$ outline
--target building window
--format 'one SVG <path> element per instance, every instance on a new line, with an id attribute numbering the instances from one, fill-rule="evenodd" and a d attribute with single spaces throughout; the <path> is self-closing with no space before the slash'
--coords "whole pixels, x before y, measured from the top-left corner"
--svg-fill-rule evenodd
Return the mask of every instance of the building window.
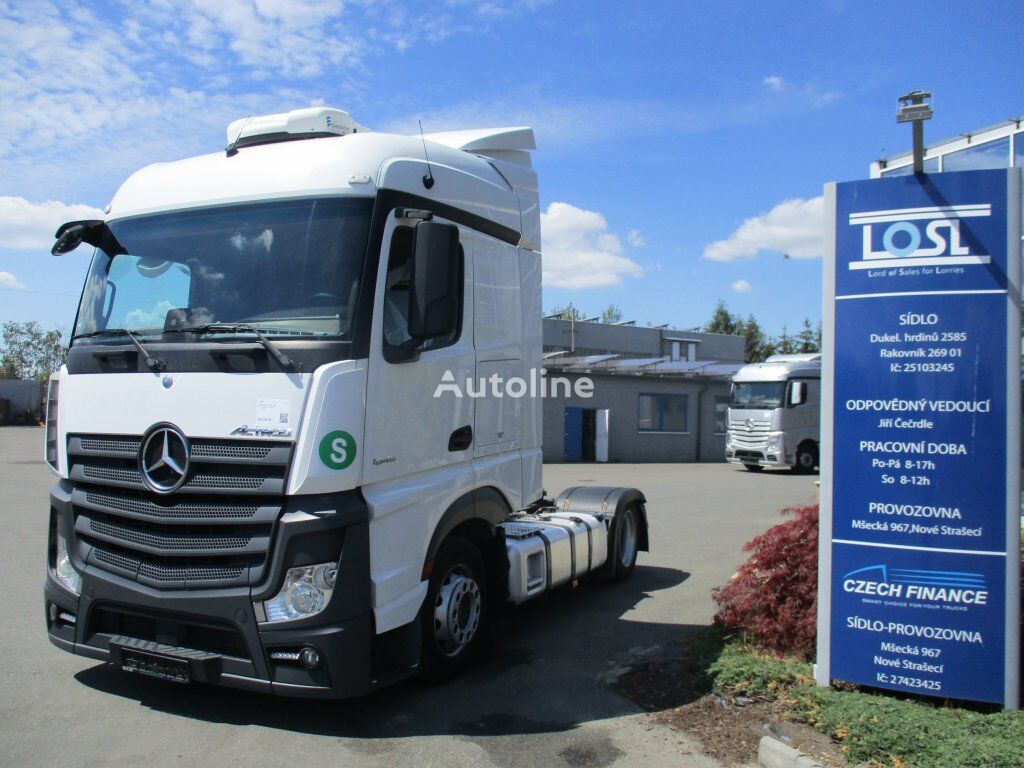
<path id="1" fill-rule="evenodd" d="M 881 176 L 886 177 L 905 176 L 912 175 L 914 165 L 910 164 L 882 171 Z M 938 156 L 924 159 L 923 169 L 925 173 L 934 173 L 939 172 L 939 161 Z"/>
<path id="2" fill-rule="evenodd" d="M 730 396 L 716 396 L 715 401 L 715 434 L 726 434 L 728 427 L 728 410 L 730 403 Z"/>
<path id="3" fill-rule="evenodd" d="M 963 149 L 948 153 L 943 156 L 943 171 L 954 171 L 1007 168 L 1010 164 L 1010 146 L 1009 137 L 971 146 Z"/>
<path id="4" fill-rule="evenodd" d="M 638 430 L 642 432 L 687 432 L 688 395 L 660 394 L 639 394 L 638 399 Z"/>

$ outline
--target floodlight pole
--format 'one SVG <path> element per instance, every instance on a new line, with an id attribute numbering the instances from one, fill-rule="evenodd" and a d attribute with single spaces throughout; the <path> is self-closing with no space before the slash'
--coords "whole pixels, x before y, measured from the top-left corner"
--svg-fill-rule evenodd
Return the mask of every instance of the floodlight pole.
<path id="1" fill-rule="evenodd" d="M 932 98 L 930 93 L 918 90 L 899 97 L 898 101 L 900 105 L 897 116 L 897 122 L 912 122 L 913 154 L 913 174 L 924 174 L 924 158 L 923 121 L 931 118 L 932 114 L 931 106 L 924 100 Z"/>

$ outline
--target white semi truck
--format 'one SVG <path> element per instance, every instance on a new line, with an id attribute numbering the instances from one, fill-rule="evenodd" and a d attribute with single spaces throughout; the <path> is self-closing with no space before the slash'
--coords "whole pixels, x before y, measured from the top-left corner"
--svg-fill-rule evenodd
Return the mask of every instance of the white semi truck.
<path id="1" fill-rule="evenodd" d="M 765 467 L 788 467 L 801 472 L 811 472 L 819 463 L 820 389 L 821 365 L 819 353 L 772 355 L 764 362 L 744 366 L 733 377 L 726 438 L 726 459 L 730 462 L 743 464 L 749 471 L 760 471 Z"/>
<path id="2" fill-rule="evenodd" d="M 480 649 L 488 616 L 503 602 L 519 603 L 590 574 L 625 580 L 649 542 L 644 495 L 630 488 L 570 488 L 552 501 L 542 492 L 541 401 L 474 385 L 481 398 L 452 392 L 451 382 L 535 377 L 541 358 L 541 267 L 538 187 L 530 156 L 535 140 L 527 127 L 406 137 L 369 132 L 340 109 L 314 108 L 232 122 L 225 152 L 144 167 L 121 185 L 102 220 L 70 222 L 58 230 L 54 253 L 94 246 L 66 364 L 50 382 L 44 458 L 59 478 L 50 495 L 49 567 L 43 594 L 49 638 L 57 647 L 140 674 L 292 696 L 336 698 L 360 695 L 418 672 L 438 680 L 460 671 Z"/>

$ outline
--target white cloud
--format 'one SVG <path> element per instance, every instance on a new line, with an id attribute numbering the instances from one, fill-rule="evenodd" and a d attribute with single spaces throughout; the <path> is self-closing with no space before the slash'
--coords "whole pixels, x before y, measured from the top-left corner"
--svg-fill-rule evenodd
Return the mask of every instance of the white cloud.
<path id="1" fill-rule="evenodd" d="M 764 78 L 763 85 L 770 90 L 778 92 L 783 90 L 785 86 L 784 79 L 780 76 L 772 75 Z"/>
<path id="2" fill-rule="evenodd" d="M 541 216 L 543 248 L 543 283 L 549 286 L 580 289 L 605 287 L 618 285 L 624 276 L 637 277 L 643 273 L 642 266 L 622 255 L 623 247 L 618 236 L 608 230 L 606 219 L 599 213 L 581 209 L 566 203 L 552 202 Z"/>
<path id="3" fill-rule="evenodd" d="M 17 289 L 22 289 L 26 288 L 25 284 L 21 283 L 12 273 L 4 271 L 0 271 L 0 288 Z"/>
<path id="4" fill-rule="evenodd" d="M 118 3 L 102 8 L 69 0 L 0 3 L 0 86 L 4 107 L 0 112 L 0 191 L 38 199 L 69 193 L 101 204 L 125 176 L 140 166 L 219 149 L 227 123 L 240 116 L 282 111 L 306 106 L 326 94 L 332 102 L 366 103 L 371 95 L 362 93 L 359 85 L 374 57 L 390 49 L 438 41 L 454 34 L 481 34 L 498 15 L 532 11 L 531 2 L 489 2 L 486 7 L 409 10 L 390 0 L 313 0 L 297 3 L 287 0 L 155 0 Z"/>
<path id="5" fill-rule="evenodd" d="M 41 248 L 50 248 L 54 241 L 54 233 L 61 224 L 75 219 L 95 219 L 104 217 L 101 210 L 80 204 L 68 204 L 52 200 L 40 203 L 33 203 L 21 197 L 0 196 L 0 231 L 4 231 L 4 238 L 0 243 L 0 247 L 16 249 Z"/>
<path id="6" fill-rule="evenodd" d="M 796 259 L 820 258 L 823 252 L 823 200 L 821 196 L 809 199 L 794 199 L 783 201 L 764 214 L 747 219 L 727 238 L 710 244 L 704 249 L 703 258 L 716 261 L 731 261 L 752 258 L 761 251 L 776 251 Z"/>
<path id="7" fill-rule="evenodd" d="M 751 283 L 744 279 L 735 280 L 731 285 L 731 287 L 734 292 L 741 293 L 749 292 L 752 288 Z"/>
<path id="8" fill-rule="evenodd" d="M 635 248 L 642 248 L 646 246 L 646 240 L 642 233 L 637 229 L 631 229 L 627 234 L 626 238 L 628 243 Z"/>

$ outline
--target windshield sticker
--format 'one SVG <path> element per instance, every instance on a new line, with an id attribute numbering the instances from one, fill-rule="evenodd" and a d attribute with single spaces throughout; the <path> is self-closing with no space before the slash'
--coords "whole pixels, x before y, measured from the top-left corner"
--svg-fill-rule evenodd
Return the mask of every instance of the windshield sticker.
<path id="1" fill-rule="evenodd" d="M 356 442 L 351 434 L 343 430 L 335 430 L 325 435 L 321 440 L 319 446 L 319 455 L 322 462 L 327 468 L 334 470 L 341 470 L 350 466 L 354 460 L 357 452 Z"/>
<path id="2" fill-rule="evenodd" d="M 258 399 L 256 402 L 255 427 L 269 429 L 281 429 L 291 426 L 291 402 L 287 399 Z"/>

